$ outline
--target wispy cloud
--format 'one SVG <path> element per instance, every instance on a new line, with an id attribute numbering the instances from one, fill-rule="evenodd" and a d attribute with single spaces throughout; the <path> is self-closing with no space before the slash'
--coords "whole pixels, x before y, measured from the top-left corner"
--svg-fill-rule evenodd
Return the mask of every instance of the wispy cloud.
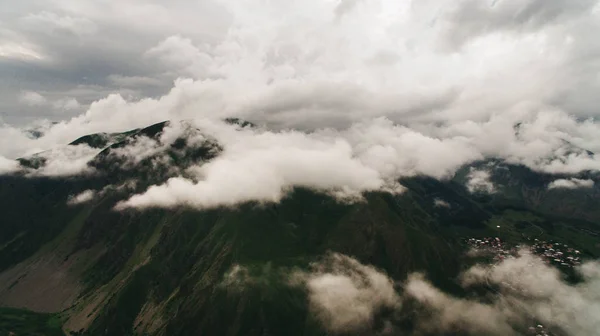
<path id="1" fill-rule="evenodd" d="M 594 186 L 594 180 L 588 180 L 573 178 L 569 179 L 558 179 L 553 181 L 548 185 L 548 189 L 569 189 L 586 188 L 590 188 Z"/>
<path id="2" fill-rule="evenodd" d="M 303 272 L 299 271 L 292 275 L 292 283 L 300 283 L 306 286 L 309 292 L 309 303 L 312 311 L 328 330 L 335 332 L 348 332 L 364 330 L 371 330 L 375 315 L 383 308 L 398 309 L 402 300 L 395 290 L 393 281 L 384 273 L 371 266 L 362 264 L 355 259 L 341 254 L 334 253 L 327 256 L 322 260 L 313 264 L 311 272 Z"/>

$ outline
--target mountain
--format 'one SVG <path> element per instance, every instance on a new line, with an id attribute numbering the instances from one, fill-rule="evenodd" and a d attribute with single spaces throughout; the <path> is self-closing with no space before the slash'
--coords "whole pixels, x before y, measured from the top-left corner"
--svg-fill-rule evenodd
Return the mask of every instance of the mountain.
<path id="1" fill-rule="evenodd" d="M 472 237 L 494 237 L 517 244 L 532 238 L 565 242 L 581 250 L 590 259 L 600 255 L 598 240 L 600 217 L 598 188 L 552 189 L 547 186 L 557 179 L 577 178 L 598 181 L 599 175 L 589 172 L 573 177 L 536 172 L 524 166 L 491 159 L 460 168 L 453 178 L 442 181 L 422 176 L 402 178 L 400 182 L 407 190 L 399 195 L 382 192 L 365 193 L 363 201 L 345 202 L 326 194 L 304 188 L 295 188 L 279 203 L 248 202 L 234 207 L 223 207 L 201 210 L 183 206 L 171 209 L 115 210 L 116 205 L 130 196 L 185 172 L 188 168 L 215 159 L 223 149 L 222 144 L 207 135 L 190 142 L 190 137 L 180 137 L 163 147 L 160 140 L 169 124 L 165 122 L 119 134 L 92 134 L 73 141 L 69 146 L 85 145 L 99 150 L 87 166 L 95 173 L 61 177 L 22 173 L 0 176 L 0 199 L 3 205 L 3 222 L 0 226 L 0 307 L 0 331 L 17 335 L 54 335 L 63 332 L 73 335 L 303 335 L 356 334 L 356 332 L 328 330 L 309 307 L 309 291 L 293 282 L 294 275 L 308 270 L 332 253 L 342 254 L 379 269 L 400 283 L 412 272 L 425 272 L 434 285 L 456 295 L 467 295 L 455 279 L 467 265 L 465 239 Z M 411 317 L 414 312 L 406 305 L 400 314 L 379 310 L 373 323 L 360 332 L 365 335 L 378 334 L 387 328 L 377 320 L 382 316 L 394 320 L 398 334 L 409 334 L 415 330 Z M 468 190 L 473 171 L 485 171 L 494 191 Z M 19 163 L 31 173 L 43 169 L 48 159 L 21 158 Z M 152 145 L 141 155 L 122 155 L 145 141 Z M 256 126 L 235 118 L 227 121 L 242 128 Z M 184 124 L 185 134 L 197 134 L 201 131 Z M 91 197 L 82 202 L 77 197 L 87 192 Z"/>

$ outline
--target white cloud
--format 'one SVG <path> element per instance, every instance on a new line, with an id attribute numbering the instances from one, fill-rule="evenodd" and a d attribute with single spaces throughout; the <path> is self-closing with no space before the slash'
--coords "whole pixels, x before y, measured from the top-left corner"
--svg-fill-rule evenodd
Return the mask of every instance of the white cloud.
<path id="1" fill-rule="evenodd" d="M 38 51 L 36 47 L 26 43 L 20 43 L 8 41 L 6 42 L 0 40 L 0 57 L 9 59 L 26 60 L 41 60 L 45 58 L 43 54 L 39 51 Z"/>
<path id="2" fill-rule="evenodd" d="M 93 173 L 94 169 L 88 165 L 88 162 L 101 151 L 98 149 L 92 148 L 86 145 L 79 145 L 75 146 L 66 146 L 39 153 L 34 156 L 35 159 L 43 160 L 44 163 L 39 169 L 28 169 L 28 177 L 41 176 L 58 177 Z"/>
<path id="3" fill-rule="evenodd" d="M 19 170 L 19 164 L 17 161 L 4 158 L 4 157 L 0 156 L 0 175 L 7 174 L 15 172 Z"/>
<path id="4" fill-rule="evenodd" d="M 451 206 L 448 202 L 443 200 L 444 199 L 436 198 L 434 200 L 434 206 L 437 207 L 451 208 Z"/>
<path id="5" fill-rule="evenodd" d="M 192 172 L 197 176 L 198 182 L 182 178 L 171 178 L 165 185 L 151 187 L 144 194 L 135 195 L 120 207 L 172 207 L 182 204 L 201 208 L 233 205 L 243 202 L 251 201 L 278 202 L 293 186 L 301 186 L 355 197 L 365 190 L 377 190 L 387 185 L 376 171 L 353 158 L 351 145 L 341 139 L 318 136 L 311 137 L 299 132 L 260 132 L 248 129 L 238 130 L 231 126 L 215 123 L 212 130 L 202 128 L 215 138 L 224 146 L 224 151 L 215 159 L 201 166 L 196 167 Z"/>
<path id="6" fill-rule="evenodd" d="M 22 92 L 19 98 L 22 103 L 31 106 L 40 106 L 44 105 L 48 103 L 47 99 L 42 95 L 36 92 L 32 91 L 26 91 Z"/>
<path id="7" fill-rule="evenodd" d="M 252 281 L 251 277 L 250 277 L 248 268 L 239 264 L 235 264 L 224 274 L 223 279 L 220 284 L 220 285 L 228 287 L 230 289 L 242 289 Z"/>
<path id="8" fill-rule="evenodd" d="M 38 92 L 30 91 L 23 91 L 19 97 L 20 103 L 30 106 L 50 106 L 57 110 L 75 110 L 80 108 L 79 102 L 74 98 L 63 98 L 55 100 L 51 100 L 46 97 Z"/>
<path id="9" fill-rule="evenodd" d="M 199 146 L 205 144 L 208 138 L 199 132 L 191 122 L 187 121 L 175 122 L 170 122 L 165 126 L 157 139 L 141 135 L 129 140 L 125 146 L 111 149 L 110 155 L 125 160 L 121 163 L 127 168 L 133 168 L 142 161 L 155 155 L 157 160 L 167 165 L 170 164 L 171 158 L 167 155 L 166 150 L 177 140 L 181 138 L 186 139 L 186 146 L 189 147 Z M 171 167 L 175 169 L 184 167 Z"/>
<path id="10" fill-rule="evenodd" d="M 292 283 L 300 283 L 306 286 L 309 292 L 309 301 L 311 310 L 329 331 L 336 332 L 348 332 L 369 329 L 374 317 L 380 309 L 385 308 L 398 309 L 401 303 L 400 297 L 395 291 L 393 281 L 384 273 L 371 266 L 362 264 L 355 259 L 341 254 L 334 253 L 329 255 L 321 261 L 313 264 L 311 272 L 299 271 L 292 276 Z"/>
<path id="11" fill-rule="evenodd" d="M 94 190 L 86 190 L 76 195 L 70 197 L 67 203 L 70 205 L 76 205 L 85 203 L 89 202 L 94 199 L 96 195 L 96 191 Z"/>
<path id="12" fill-rule="evenodd" d="M 208 75 L 208 69 L 213 63 L 212 57 L 206 52 L 199 49 L 193 45 L 191 39 L 176 35 L 169 37 L 157 45 L 146 52 L 146 57 L 156 58 L 162 62 L 170 68 L 175 70 L 178 74 L 186 76 L 193 76 L 200 79 Z"/>
<path id="13" fill-rule="evenodd" d="M 425 175 L 437 178 L 450 178 L 458 168 L 467 162 L 482 158 L 481 154 L 463 138 L 450 136 L 445 138 L 439 138 L 419 132 L 409 128 L 395 125 L 387 119 L 379 118 L 372 121 L 355 124 L 348 131 L 344 131 L 339 135 L 348 139 L 353 146 L 358 157 L 367 165 L 374 168 L 387 178 L 394 179 L 402 176 Z"/>
<path id="14" fill-rule="evenodd" d="M 422 276 L 414 275 L 409 278 L 405 287 L 407 295 L 435 311 L 422 322 L 422 327 L 437 332 L 451 331 L 454 326 L 475 334 L 484 333 L 491 335 L 517 335 L 521 329 L 527 329 L 527 323 L 539 322 L 551 330 L 556 330 L 566 335 L 588 336 L 595 335 L 600 325 L 600 265 L 595 262 L 586 262 L 577 269 L 583 277 L 583 281 L 576 284 L 568 283 L 557 269 L 545 264 L 543 260 L 523 250 L 517 258 L 509 258 L 497 265 L 487 266 L 477 265 L 466 271 L 462 276 L 462 284 L 466 287 L 477 285 L 494 285 L 499 287 L 499 294 L 492 301 L 482 302 L 471 299 L 461 299 L 445 294 L 426 281 Z"/>
<path id="15" fill-rule="evenodd" d="M 52 104 L 53 107 L 58 110 L 64 110 L 68 111 L 72 110 L 76 110 L 80 108 L 80 105 L 78 101 L 74 98 L 65 98 L 54 101 Z"/>
<path id="16" fill-rule="evenodd" d="M 147 158 L 157 154 L 164 150 L 164 146 L 158 141 L 145 136 L 139 136 L 132 142 L 123 147 L 112 149 L 110 155 L 121 157 L 125 159 L 126 161 L 125 165 L 129 168 L 133 167 L 141 161 Z"/>
<path id="17" fill-rule="evenodd" d="M 508 320 L 511 317 L 503 314 L 501 309 L 478 302 L 458 299 L 444 293 L 426 281 L 422 274 L 413 274 L 409 277 L 405 287 L 405 295 L 413 298 L 434 311 L 427 317 L 427 321 L 421 321 L 420 327 L 430 332 L 439 332 L 450 331 L 457 327 L 472 334 L 501 335 L 516 335 Z"/>
<path id="18" fill-rule="evenodd" d="M 576 173 L 583 170 L 600 170 L 600 158 L 581 150 L 600 151 L 600 126 L 593 120 L 580 118 L 590 115 L 600 81 L 586 75 L 599 73 L 595 55 L 600 55 L 599 44 L 583 33 L 597 26 L 599 12 L 592 12 L 593 0 L 568 7 L 564 0 L 545 6 L 538 0 L 528 0 L 522 5 L 511 0 L 489 6 L 468 0 L 407 2 L 399 1 L 287 1 L 265 4 L 257 0 L 244 2 L 222 1 L 217 5 L 205 2 L 167 6 L 126 1 L 117 6 L 60 2 L 53 8 L 33 11 L 22 24 L 85 32 L 88 20 L 99 28 L 92 36 L 111 40 L 110 55 L 136 55 L 131 63 L 132 73 L 118 72 L 103 63 L 98 68 L 111 70 L 100 78 L 137 96 L 136 88 L 153 86 L 156 80 L 188 75 L 175 81 L 170 92 L 137 99 L 115 93 L 91 103 L 85 113 L 50 127 L 42 138 L 33 140 L 11 126 L 0 126 L 0 137 L 13 139 L 10 143 L 0 143 L 0 155 L 13 158 L 56 147 L 88 133 L 124 131 L 166 120 L 236 116 L 265 124 L 275 135 L 284 128 L 304 133 L 308 141 L 338 146 L 330 151 L 341 154 L 359 175 L 338 173 L 346 178 L 327 184 L 331 170 L 314 173 L 320 177 L 298 179 L 270 160 L 280 177 L 270 191 L 235 196 L 239 200 L 277 200 L 294 184 L 325 190 L 348 187 L 353 192 L 382 188 L 399 177 L 417 175 L 448 178 L 463 164 L 491 157 L 525 165 L 535 170 L 556 173 Z M 212 179 L 209 164 L 196 181 L 174 180 L 184 194 Z M 57 99 L 45 89 L 49 106 L 76 110 L 81 100 Z M 75 99 L 107 88 L 87 85 L 91 90 L 74 90 L 63 96 Z M 298 147 L 286 142 L 286 150 L 312 155 L 302 144 Z M 193 5 L 202 8 L 203 21 L 189 12 Z M 368 171 L 370 177 L 362 184 L 352 180 Z M 13 40 L 26 32 L 6 33 Z M 153 21 L 151 27 L 130 17 Z M 439 46 L 455 45 L 451 53 Z M 298 164 L 299 169 L 311 170 L 308 164 Z M 225 156 L 217 164 L 234 161 Z M 138 65 L 147 61 L 152 71 Z M 448 35 L 449 30 L 456 32 L 456 40 Z M 224 204 L 222 200 L 199 203 Z M 189 203 L 190 195 L 179 199 Z"/>
<path id="19" fill-rule="evenodd" d="M 586 180 L 574 178 L 569 179 L 558 179 L 553 181 L 548 185 L 548 189 L 555 189 L 560 188 L 569 189 L 586 188 L 590 188 L 594 186 L 594 180 Z"/>
<path id="20" fill-rule="evenodd" d="M 490 193 L 494 193 L 496 189 L 494 185 L 490 180 L 491 175 L 489 171 L 485 170 L 478 170 L 474 168 L 471 168 L 469 173 L 467 176 L 467 181 L 466 185 L 469 192 L 473 193 L 477 192 Z"/>

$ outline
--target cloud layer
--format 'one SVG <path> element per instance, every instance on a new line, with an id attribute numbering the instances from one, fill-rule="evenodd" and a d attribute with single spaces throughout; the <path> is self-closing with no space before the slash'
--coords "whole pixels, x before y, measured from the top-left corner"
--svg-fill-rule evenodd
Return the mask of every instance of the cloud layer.
<path id="1" fill-rule="evenodd" d="M 548 189 L 560 189 L 558 188 L 566 189 L 589 188 L 594 187 L 594 180 L 588 180 L 573 178 L 568 179 L 558 179 L 553 181 L 548 185 Z"/>
<path id="2" fill-rule="evenodd" d="M 406 295 L 413 298 L 434 312 L 423 323 L 423 328 L 433 332 L 446 332 L 458 327 L 473 334 L 485 333 L 491 335 L 519 335 L 536 321 L 558 334 L 590 336 L 596 334 L 600 324 L 600 296 L 598 296 L 600 283 L 600 265 L 595 262 L 586 262 L 577 269 L 583 279 L 580 283 L 574 284 L 568 283 L 557 269 L 546 264 L 539 258 L 526 251 L 521 251 L 519 257 L 506 259 L 497 265 L 476 265 L 465 272 L 462 276 L 462 283 L 465 287 L 494 285 L 498 287 L 498 293 L 491 302 L 487 302 L 457 298 L 444 293 L 425 280 L 422 275 L 417 274 L 410 276 L 405 286 Z"/>
<path id="3" fill-rule="evenodd" d="M 76 195 L 70 197 L 67 203 L 70 205 L 77 205 L 86 203 L 91 201 L 95 198 L 97 194 L 95 190 L 86 190 Z"/>
<path id="4" fill-rule="evenodd" d="M 444 292 L 433 285 L 420 273 L 410 274 L 402 286 L 397 286 L 385 273 L 345 255 L 333 253 L 314 263 L 309 271 L 297 271 L 291 275 L 291 284 L 307 286 L 310 308 L 325 328 L 334 333 L 355 333 L 373 329 L 374 318 L 385 309 L 396 313 L 384 325 L 385 331 L 402 330 L 401 326 L 403 315 L 414 323 L 414 327 L 409 334 L 450 333 L 461 331 L 469 335 L 521 335 L 531 331 L 531 327 L 542 325 L 545 332 L 570 336 L 595 336 L 600 325 L 600 264 L 592 261 L 585 262 L 575 270 L 581 275 L 581 281 L 574 283 L 567 281 L 561 272 L 526 250 L 521 250 L 517 256 L 506 259 L 495 265 L 478 264 L 464 271 L 459 278 L 459 283 L 467 290 L 474 287 L 493 289 L 486 297 L 472 296 L 460 298 Z M 405 315 L 404 307 L 411 311 Z"/>
<path id="5" fill-rule="evenodd" d="M 309 303 L 312 311 L 315 315 L 327 329 L 335 333 L 371 329 L 374 317 L 382 308 L 393 309 L 398 309 L 401 302 L 400 296 L 395 291 L 393 281 L 384 273 L 371 266 L 361 264 L 356 259 L 340 254 L 334 253 L 329 255 L 321 261 L 314 264 L 311 272 L 298 272 L 293 275 L 293 281 L 299 281 L 307 287 L 309 294 Z"/>
<path id="6" fill-rule="evenodd" d="M 365 190 L 401 190 L 394 182 L 398 177 L 420 175 L 448 179 L 462 165 L 485 158 L 498 158 L 543 172 L 572 174 L 600 168 L 600 141 L 595 98 L 600 82 L 593 74 L 599 71 L 600 44 L 587 33 L 599 28 L 600 11 L 597 1 L 556 1 L 551 4 L 537 0 L 483 2 L 467 0 L 388 1 L 287 1 L 266 4 L 261 1 L 178 1 L 169 6 L 124 1 L 118 6 L 83 5 L 69 0 L 59 0 L 51 8 L 25 3 L 14 10 L 22 14 L 6 20 L 0 35 L 0 65 L 11 67 L 17 59 L 28 68 L 16 71 L 21 75 L 37 67 L 39 75 L 55 79 L 56 86 L 19 87 L 15 104 L 28 109 L 61 111 L 59 123 L 37 122 L 40 138 L 9 124 L 0 125 L 0 137 L 12 140 L 0 143 L 0 156 L 12 159 L 47 150 L 57 150 L 77 137 L 98 132 L 120 132 L 166 120 L 197 119 L 204 123 L 233 115 L 265 126 L 259 130 L 238 132 L 218 131 L 225 150 L 220 158 L 192 170 L 193 176 L 175 178 L 131 199 L 126 205 L 138 207 L 186 204 L 199 207 L 229 205 L 250 200 L 277 201 L 293 186 L 304 186 L 352 197 Z M 161 149 L 161 145 L 148 142 L 132 148 L 146 148 L 150 153 Z M 130 17 L 151 18 L 155 24 L 150 28 Z M 83 64 L 96 64 L 95 71 L 85 72 Z M 91 44 L 105 45 L 110 41 L 107 51 Z M 18 109 L 7 105 L 0 107 L 3 111 Z M 94 78 L 79 83 L 74 78 Z"/>

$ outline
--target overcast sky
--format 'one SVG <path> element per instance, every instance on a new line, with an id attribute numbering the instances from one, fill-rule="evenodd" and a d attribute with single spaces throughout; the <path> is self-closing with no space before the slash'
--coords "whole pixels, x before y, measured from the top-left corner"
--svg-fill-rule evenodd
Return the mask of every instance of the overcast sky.
<path id="1" fill-rule="evenodd" d="M 60 120 L 82 113 L 91 102 L 102 98 L 113 92 L 118 92 L 127 97 L 133 99 L 164 94 L 171 87 L 175 78 L 183 74 L 159 61 L 160 53 L 153 57 L 146 52 L 170 36 L 182 36 L 196 44 L 213 43 L 222 39 L 231 23 L 231 15 L 221 6 L 211 1 L 62 1 L 27 1 L 11 2 L 3 0 L 0 9 L 0 115 L 5 122 L 13 124 L 24 124 L 40 118 Z"/>
<path id="2" fill-rule="evenodd" d="M 600 89 L 600 41 L 595 34 L 600 30 L 600 7 L 597 0 L 252 0 L 100 1 L 58 0 L 9 2 L 3 0 L 0 15 L 0 136 L 11 141 L 0 143 L 0 155 L 10 159 L 63 145 L 88 133 L 123 131 L 160 121 L 235 116 L 267 125 L 272 129 L 321 130 L 329 128 L 357 133 L 374 131 L 383 124 L 400 124 L 432 143 L 449 138 L 454 146 L 469 143 L 465 157 L 497 156 L 525 158 L 547 156 L 565 140 L 587 150 L 599 150 L 597 94 Z M 33 140 L 22 129 L 38 126 L 46 136 Z M 390 136 L 407 131 L 398 127 Z M 516 139 L 515 125 L 523 125 Z"/>
<path id="3" fill-rule="evenodd" d="M 600 43 L 596 37 L 600 22 L 596 0 L 432 0 L 410 1 L 373 0 L 243 1 L 216 0 L 134 1 L 25 0 L 14 3 L 4 0 L 0 12 L 0 116 L 5 123 L 21 125 L 43 118 L 62 120 L 83 113 L 90 103 L 116 91 L 129 100 L 164 95 L 178 77 L 199 80 L 229 78 L 232 91 L 245 88 L 292 79 L 318 82 L 322 87 L 294 92 L 296 102 L 286 98 L 294 88 L 282 89 L 280 101 L 263 102 L 254 108 L 264 113 L 297 111 L 298 105 L 312 98 L 328 110 L 343 109 L 343 113 L 358 113 L 356 109 L 385 114 L 400 112 L 418 114 L 452 109 L 451 103 L 461 98 L 473 100 L 476 108 L 507 108 L 496 101 L 505 97 L 489 98 L 481 103 L 481 95 L 511 96 L 506 101 L 526 100 L 558 106 L 580 116 L 596 116 L 594 96 L 599 86 L 599 63 Z M 307 117 L 337 120 L 335 113 L 313 115 L 309 111 Z M 383 97 L 370 96 L 371 91 L 386 91 Z M 451 111 L 462 118 L 465 111 Z"/>

